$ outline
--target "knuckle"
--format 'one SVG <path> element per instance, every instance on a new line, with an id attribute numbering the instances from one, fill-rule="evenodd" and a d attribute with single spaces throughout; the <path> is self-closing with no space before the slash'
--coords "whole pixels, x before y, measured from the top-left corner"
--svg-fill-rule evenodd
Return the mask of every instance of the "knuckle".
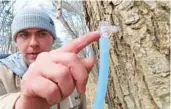
<path id="1" fill-rule="evenodd" d="M 82 79 L 83 81 L 87 81 L 88 79 L 88 74 L 85 74 Z"/>
<path id="2" fill-rule="evenodd" d="M 70 53 L 69 56 L 70 59 L 74 61 L 77 60 L 78 60 L 78 58 L 77 54 L 73 53 Z"/>
<path id="3" fill-rule="evenodd" d="M 78 43 L 81 41 L 78 39 L 74 40 L 73 39 L 72 43 L 77 46 L 74 47 L 74 52 L 79 52 L 80 50 L 81 47 L 82 49 L 82 43 Z"/>
<path id="4" fill-rule="evenodd" d="M 60 75 L 61 79 L 65 78 L 69 78 L 67 77 L 71 74 L 69 74 L 69 69 L 67 67 L 63 67 L 61 72 Z"/>
<path id="5" fill-rule="evenodd" d="M 47 52 L 41 52 L 37 57 L 36 61 L 37 59 L 46 58 L 44 57 L 48 56 L 49 53 Z"/>
<path id="6" fill-rule="evenodd" d="M 30 75 L 31 76 L 35 75 L 40 72 L 42 68 L 41 69 L 40 63 L 39 63 L 35 61 L 36 62 L 34 62 L 30 64 L 28 69 L 24 76 L 26 75 Z"/>
<path id="7" fill-rule="evenodd" d="M 28 69 L 25 75 L 23 76 L 30 74 L 35 73 L 33 72 L 37 72 L 38 68 L 37 63 L 36 62 L 32 62 L 34 63 L 30 64 Z"/>
<path id="8" fill-rule="evenodd" d="M 36 67 L 36 63 L 34 62 L 29 65 L 29 69 L 34 69 Z"/>
<path id="9" fill-rule="evenodd" d="M 58 103 L 60 100 L 61 99 L 59 93 L 60 91 L 57 85 L 55 86 L 50 88 L 49 91 L 49 96 L 47 98 L 48 103 L 51 105 Z"/>
<path id="10" fill-rule="evenodd" d="M 48 53 L 52 54 L 56 54 L 58 52 L 55 48 L 55 50 L 52 50 Z"/>

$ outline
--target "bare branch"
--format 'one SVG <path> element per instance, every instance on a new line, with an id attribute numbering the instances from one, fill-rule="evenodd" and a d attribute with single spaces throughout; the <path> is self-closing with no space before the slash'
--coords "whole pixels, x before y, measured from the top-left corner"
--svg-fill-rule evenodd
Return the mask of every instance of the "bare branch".
<path id="1" fill-rule="evenodd" d="M 57 17 L 55 18 L 59 19 L 62 15 L 62 0 L 60 0 L 58 1 L 57 12 Z"/>

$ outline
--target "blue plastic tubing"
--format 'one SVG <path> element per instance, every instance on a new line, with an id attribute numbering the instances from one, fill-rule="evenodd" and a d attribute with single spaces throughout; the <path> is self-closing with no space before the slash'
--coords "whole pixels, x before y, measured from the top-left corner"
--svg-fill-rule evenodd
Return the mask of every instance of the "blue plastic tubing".
<path id="1" fill-rule="evenodd" d="M 104 37 L 100 38 L 100 65 L 99 76 L 98 83 L 97 94 L 95 99 L 94 108 L 92 109 L 103 109 L 105 100 L 105 98 L 107 90 L 108 83 L 109 69 L 109 53 L 110 41 L 108 37 Z"/>

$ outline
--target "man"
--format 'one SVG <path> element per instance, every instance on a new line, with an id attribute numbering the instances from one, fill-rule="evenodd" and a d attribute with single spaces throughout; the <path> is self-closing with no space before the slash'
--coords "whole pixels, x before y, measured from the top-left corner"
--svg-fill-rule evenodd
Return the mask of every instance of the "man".
<path id="1" fill-rule="evenodd" d="M 81 105 L 83 100 L 80 101 L 78 94 L 73 90 L 76 89 L 80 94 L 84 94 L 86 89 L 86 85 L 88 78 L 88 74 L 92 68 L 95 62 L 93 58 L 86 58 L 81 60 L 77 57 L 77 53 L 85 47 L 94 41 L 98 40 L 100 36 L 98 32 L 92 32 L 72 41 L 71 43 L 55 50 L 51 50 L 53 44 L 56 38 L 55 29 L 54 24 L 51 18 L 44 12 L 38 9 L 33 9 L 29 8 L 24 10 L 16 15 L 13 21 L 12 26 L 12 36 L 19 50 L 19 53 L 16 53 L 9 56 L 0 60 L 0 109 L 47 109 L 51 108 L 56 109 L 67 109 L 71 108 L 76 109 L 82 109 L 86 107 Z"/>

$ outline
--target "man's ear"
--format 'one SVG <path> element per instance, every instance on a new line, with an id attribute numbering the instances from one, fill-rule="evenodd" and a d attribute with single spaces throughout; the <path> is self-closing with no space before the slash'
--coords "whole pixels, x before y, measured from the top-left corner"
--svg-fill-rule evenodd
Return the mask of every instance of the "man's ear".
<path id="1" fill-rule="evenodd" d="M 17 38 L 14 39 L 16 40 L 13 40 L 15 44 L 16 47 L 18 48 Z"/>
<path id="2" fill-rule="evenodd" d="M 15 43 L 15 45 L 18 49 L 18 45 L 16 40 Z"/>
<path id="3" fill-rule="evenodd" d="M 53 45 L 56 41 L 56 39 L 53 39 Z"/>
<path id="4" fill-rule="evenodd" d="M 12 36 L 12 40 L 14 41 L 16 47 L 18 47 L 17 40 L 17 34 L 14 39 Z"/>

